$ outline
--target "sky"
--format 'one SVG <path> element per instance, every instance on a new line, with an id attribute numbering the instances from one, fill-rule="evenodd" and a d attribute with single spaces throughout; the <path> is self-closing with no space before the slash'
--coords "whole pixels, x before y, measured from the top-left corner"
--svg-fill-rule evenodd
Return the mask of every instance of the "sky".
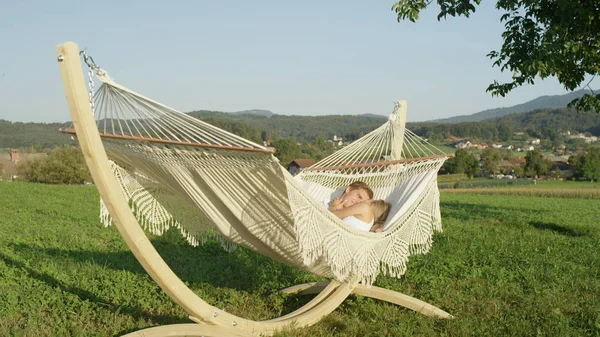
<path id="1" fill-rule="evenodd" d="M 556 79 L 537 80 L 535 84 L 516 89 L 505 97 L 494 97 L 484 91 L 493 80 L 507 81 L 511 76 L 493 67 L 487 53 L 501 48 L 503 27 L 493 1 L 485 1 L 470 18 L 451 18 L 437 22 L 438 7 L 428 8 L 416 23 L 398 22 L 391 7 L 395 0 L 359 1 L 155 1 L 69 1 L 0 0 L 0 119 L 24 122 L 64 122 L 70 120 L 55 54 L 56 44 L 73 40 L 120 84 L 180 111 L 211 110 L 231 112 L 252 109 L 265 109 L 282 115 L 390 114 L 396 100 L 408 100 L 408 121 L 421 121 L 475 113 L 487 109 L 516 105 L 544 95 L 556 95 L 567 93 Z"/>

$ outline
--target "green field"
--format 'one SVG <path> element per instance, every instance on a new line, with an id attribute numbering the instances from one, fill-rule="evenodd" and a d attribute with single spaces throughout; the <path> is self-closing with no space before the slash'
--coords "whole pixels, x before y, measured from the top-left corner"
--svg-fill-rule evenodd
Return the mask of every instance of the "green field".
<path id="1" fill-rule="evenodd" d="M 596 199 L 442 193 L 441 199 L 444 232 L 436 235 L 434 247 L 428 255 L 412 257 L 405 276 L 400 280 L 382 277 L 377 280 L 377 285 L 409 294 L 438 306 L 454 315 L 455 320 L 436 320 L 396 306 L 352 295 L 340 308 L 313 327 L 281 332 L 280 336 L 600 336 L 600 203 Z M 151 326 L 190 322 L 185 312 L 163 294 L 130 253 L 115 228 L 103 228 L 98 222 L 98 195 L 93 186 L 59 186 L 0 182 L 0 336 L 116 336 Z M 227 254 L 215 241 L 196 248 L 190 246 L 176 233 L 169 232 L 164 237 L 151 237 L 152 242 L 168 264 L 193 290 L 210 303 L 229 312 L 253 319 L 269 319 L 291 311 L 310 299 L 300 296 L 284 296 L 277 293 L 280 288 L 320 279 L 306 272 L 274 262 L 243 248 Z"/>

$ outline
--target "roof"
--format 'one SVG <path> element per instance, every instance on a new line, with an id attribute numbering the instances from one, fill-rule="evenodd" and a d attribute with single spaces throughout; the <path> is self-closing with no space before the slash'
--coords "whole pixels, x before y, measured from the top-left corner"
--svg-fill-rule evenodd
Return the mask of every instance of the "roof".
<path id="1" fill-rule="evenodd" d="M 316 161 L 312 159 L 297 159 L 293 161 L 289 164 L 291 165 L 295 163 L 298 166 L 302 168 L 310 167 L 316 163 Z"/>

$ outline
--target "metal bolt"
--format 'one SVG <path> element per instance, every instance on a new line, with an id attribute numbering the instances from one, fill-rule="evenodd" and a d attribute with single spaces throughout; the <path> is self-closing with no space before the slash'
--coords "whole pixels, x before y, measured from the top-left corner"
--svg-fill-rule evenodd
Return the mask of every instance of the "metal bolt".
<path id="1" fill-rule="evenodd" d="M 57 58 L 59 62 L 62 62 L 64 60 L 64 56 L 63 55 L 59 55 Z"/>
<path id="2" fill-rule="evenodd" d="M 215 319 L 218 315 L 218 313 L 216 312 L 215 313 L 214 311 L 213 316 Z"/>
<path id="3" fill-rule="evenodd" d="M 237 326 L 237 322 L 235 321 L 233 321 L 232 324 L 232 326 Z"/>

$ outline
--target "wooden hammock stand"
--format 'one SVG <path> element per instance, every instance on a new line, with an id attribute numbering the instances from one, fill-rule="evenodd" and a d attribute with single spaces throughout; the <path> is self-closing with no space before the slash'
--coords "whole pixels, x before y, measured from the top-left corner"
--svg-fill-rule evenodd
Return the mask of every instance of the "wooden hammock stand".
<path id="1" fill-rule="evenodd" d="M 66 97 L 76 133 L 87 164 L 96 186 L 110 213 L 119 232 L 129 248 L 146 271 L 168 296 L 188 312 L 193 323 L 162 326 L 144 329 L 124 336 L 247 336 L 269 335 L 291 324 L 300 327 L 312 325 L 333 311 L 352 293 L 393 303 L 413 310 L 428 316 L 440 318 L 453 318 L 450 314 L 432 305 L 401 293 L 373 286 L 367 288 L 356 281 L 341 283 L 336 281 L 301 284 L 282 290 L 286 293 L 318 294 L 309 302 L 295 311 L 283 316 L 265 321 L 252 321 L 231 314 L 208 304 L 188 288 L 173 272 L 154 248 L 133 215 L 112 173 L 91 109 L 80 59 L 78 46 L 71 41 L 57 45 L 56 52 Z"/>

